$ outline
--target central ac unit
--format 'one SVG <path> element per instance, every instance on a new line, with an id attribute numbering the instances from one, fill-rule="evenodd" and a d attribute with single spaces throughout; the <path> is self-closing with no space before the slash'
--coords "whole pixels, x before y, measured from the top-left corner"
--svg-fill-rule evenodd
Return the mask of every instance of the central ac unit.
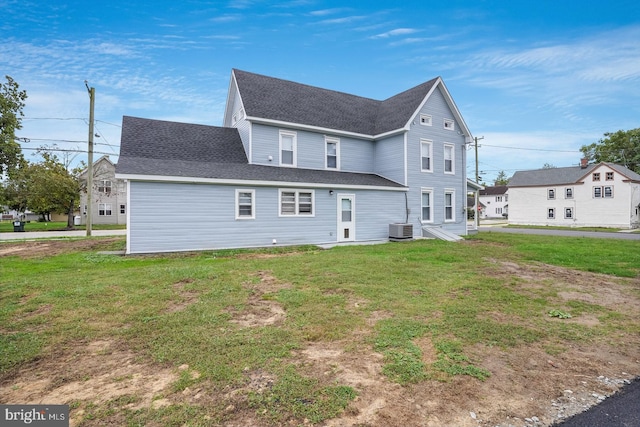
<path id="1" fill-rule="evenodd" d="M 389 225 L 389 238 L 393 240 L 405 240 L 413 238 L 413 225 L 405 223 L 394 223 Z"/>

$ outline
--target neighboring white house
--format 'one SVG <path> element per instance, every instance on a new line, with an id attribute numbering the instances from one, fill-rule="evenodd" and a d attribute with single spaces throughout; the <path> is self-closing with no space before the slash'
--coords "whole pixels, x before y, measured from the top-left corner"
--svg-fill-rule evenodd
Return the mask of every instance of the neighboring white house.
<path id="1" fill-rule="evenodd" d="M 466 148 L 473 138 L 442 79 L 435 78 L 382 101 L 357 96 L 234 69 L 231 74 L 223 127 L 124 117 L 116 177 L 127 180 L 128 205 L 127 218 L 127 253 L 165 252 L 279 245 L 320 244 L 431 236 L 455 239 L 467 234 L 466 201 L 467 191 L 475 191 L 480 187 L 468 181 L 466 175 Z"/>
<path id="2" fill-rule="evenodd" d="M 481 209 L 480 210 L 480 218 L 485 219 L 491 219 L 498 218 L 503 219 L 507 217 L 508 213 L 508 187 L 505 185 L 501 186 L 488 186 L 479 191 L 479 197 Z"/>
<path id="3" fill-rule="evenodd" d="M 93 167 L 93 181 L 92 224 L 126 224 L 127 210 L 127 190 L 125 180 L 115 178 L 115 164 L 105 155 L 94 162 Z M 88 208 L 87 193 L 83 191 L 80 195 L 80 210 L 81 224 L 87 224 L 87 216 Z M 87 174 L 86 168 L 80 175 L 80 179 L 86 184 Z"/>
<path id="4" fill-rule="evenodd" d="M 623 166 L 609 163 L 592 164 L 588 165 L 584 160 L 580 166 L 559 168 L 553 168 L 516 172 L 509 182 L 509 224 L 520 225 L 530 225 L 592 227 L 607 227 L 627 229 L 640 227 L 640 175 Z"/>

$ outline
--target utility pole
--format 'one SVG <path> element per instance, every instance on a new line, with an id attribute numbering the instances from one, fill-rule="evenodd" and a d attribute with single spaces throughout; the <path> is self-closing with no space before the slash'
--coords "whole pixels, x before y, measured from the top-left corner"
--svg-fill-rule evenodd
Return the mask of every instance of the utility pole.
<path id="1" fill-rule="evenodd" d="M 88 91 L 90 99 L 89 124 L 88 143 L 88 156 L 87 179 L 87 209 L 86 232 L 86 236 L 89 237 L 92 235 L 92 216 L 93 182 L 93 153 L 94 145 L 93 141 L 94 133 L 94 116 L 95 94 L 95 87 L 89 87 L 87 82 L 85 79 L 85 85 Z"/>
<path id="2" fill-rule="evenodd" d="M 475 145 L 475 182 L 479 184 L 479 172 L 478 151 L 478 140 L 480 140 L 484 139 L 484 136 L 483 136 L 479 138 L 478 137 L 474 137 Z"/>

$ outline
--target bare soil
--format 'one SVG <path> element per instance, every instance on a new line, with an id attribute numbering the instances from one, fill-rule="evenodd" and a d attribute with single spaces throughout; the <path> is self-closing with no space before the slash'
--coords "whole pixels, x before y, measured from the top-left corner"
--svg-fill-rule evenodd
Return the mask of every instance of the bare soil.
<path id="1" fill-rule="evenodd" d="M 383 356 L 362 343 L 375 322 L 388 316 L 385 312 L 375 312 L 368 321 L 368 326 L 347 339 L 335 342 L 313 342 L 293 355 L 300 370 L 325 382 L 352 386 L 359 394 L 342 416 L 322 424 L 331 427 L 404 426 L 549 426 L 561 419 L 582 411 L 615 392 L 625 381 L 640 375 L 640 337 L 633 335 L 611 337 L 611 344 L 586 342 L 575 344 L 552 357 L 544 348 L 547 342 L 507 349 L 478 345 L 467 351 L 476 365 L 489 370 L 492 376 L 484 382 L 464 375 L 445 381 L 425 381 L 415 385 L 401 386 L 390 381 L 382 374 Z M 175 392 L 172 385 L 186 369 L 194 379 L 200 375 L 186 365 L 177 368 L 154 364 L 139 357 L 122 343 L 112 340 L 100 340 L 91 342 L 77 342 L 51 351 L 40 358 L 0 378 L 0 403 L 58 403 L 71 405 L 71 426 L 78 425 L 91 405 L 133 409 L 158 408 L 177 403 L 221 407 L 223 423 L 210 425 L 239 426 L 261 426 L 266 424 L 245 401 L 248 391 L 261 392 L 270 388 L 276 379 L 264 371 L 247 371 L 245 384 L 241 388 L 220 390 L 205 381 L 199 382 L 196 387 Z M 503 277 L 525 295 L 543 287 L 556 293 L 559 302 L 573 300 L 594 303 L 640 319 L 640 278 L 622 279 L 541 264 L 523 264 L 490 260 L 493 265 L 484 272 L 488 277 Z M 247 309 L 231 313 L 234 322 L 246 328 L 282 323 L 287 315 L 277 302 L 262 299 L 260 295 L 289 286 L 279 282 L 267 271 L 257 272 L 258 282 L 246 285 L 252 290 Z M 37 256 L 68 250 L 71 244 L 91 249 L 92 241 L 80 240 L 75 243 L 61 242 L 0 244 L 0 255 Z M 197 295 L 184 291 L 184 283 L 175 283 L 182 298 L 168 310 L 180 311 L 197 300 Z M 125 423 L 117 411 L 100 419 L 83 421 L 82 426 L 119 425 Z M 427 364 L 436 360 L 436 354 L 430 339 L 423 337 L 416 341 Z M 552 318 L 548 320 L 577 322 L 591 328 L 600 324 L 595 316 L 585 316 L 562 320 Z M 486 313 L 497 321 L 501 321 L 501 313 Z M 367 301 L 351 301 L 355 306 Z"/>

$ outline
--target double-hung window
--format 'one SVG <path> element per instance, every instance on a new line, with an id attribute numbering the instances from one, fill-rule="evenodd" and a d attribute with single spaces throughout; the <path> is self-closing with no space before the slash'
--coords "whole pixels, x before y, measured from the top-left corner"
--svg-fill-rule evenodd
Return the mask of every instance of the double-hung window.
<path id="1" fill-rule="evenodd" d="M 325 137 L 326 157 L 326 169 L 340 169 L 339 162 L 339 139 L 333 138 Z"/>
<path id="2" fill-rule="evenodd" d="M 421 220 L 424 222 L 433 222 L 432 213 L 432 201 L 433 195 L 432 197 L 433 191 L 430 189 L 422 189 L 421 194 Z"/>
<path id="3" fill-rule="evenodd" d="M 445 190 L 444 197 L 444 206 L 445 212 L 444 218 L 445 222 L 450 222 L 455 221 L 455 194 L 454 190 Z"/>
<path id="4" fill-rule="evenodd" d="M 444 172 L 448 174 L 455 174 L 454 165 L 454 144 L 444 144 Z"/>
<path id="5" fill-rule="evenodd" d="M 565 188 L 565 198 L 568 199 L 572 199 L 573 197 L 573 189 L 572 187 L 569 187 Z"/>
<path id="6" fill-rule="evenodd" d="M 280 190 L 280 216 L 314 216 L 314 192 L 307 190 Z"/>
<path id="7" fill-rule="evenodd" d="M 112 214 L 112 204 L 108 203 L 100 203 L 98 207 L 98 215 L 101 216 L 111 216 Z"/>
<path id="8" fill-rule="evenodd" d="M 431 172 L 432 168 L 433 146 L 432 141 L 423 139 L 421 139 L 421 171 L 426 172 Z"/>
<path id="9" fill-rule="evenodd" d="M 551 200 L 555 199 L 555 189 L 548 189 L 547 196 L 547 198 Z"/>
<path id="10" fill-rule="evenodd" d="M 550 219 L 555 219 L 555 208 L 548 208 L 547 214 L 547 218 Z"/>
<path id="11" fill-rule="evenodd" d="M 101 193 L 107 194 L 111 193 L 112 187 L 112 182 L 109 180 L 99 180 L 98 183 L 98 192 Z"/>
<path id="12" fill-rule="evenodd" d="M 565 208 L 565 216 L 564 214 L 565 219 L 573 219 L 573 208 L 569 207 Z"/>
<path id="13" fill-rule="evenodd" d="M 244 190 L 236 189 L 236 219 L 255 219 L 255 190 Z"/>
<path id="14" fill-rule="evenodd" d="M 280 139 L 280 165 L 286 166 L 290 166 L 295 167 L 297 163 L 296 157 L 297 135 L 295 132 L 285 131 L 280 131 L 279 135 Z"/>

